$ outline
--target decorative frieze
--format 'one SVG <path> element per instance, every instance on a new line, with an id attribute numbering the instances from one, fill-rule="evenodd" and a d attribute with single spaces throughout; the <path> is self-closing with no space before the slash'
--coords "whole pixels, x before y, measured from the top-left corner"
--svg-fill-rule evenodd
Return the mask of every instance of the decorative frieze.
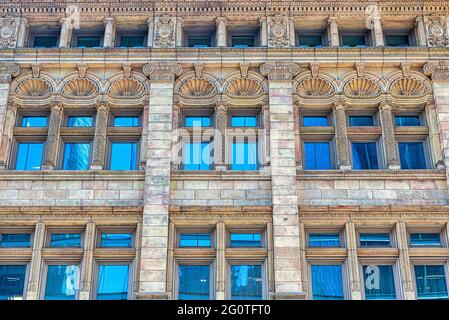
<path id="1" fill-rule="evenodd" d="M 266 63 L 261 66 L 260 70 L 262 74 L 268 77 L 268 80 L 285 80 L 289 81 L 300 72 L 300 68 L 296 63 L 280 62 L 274 62 L 272 63 Z"/>
<path id="2" fill-rule="evenodd" d="M 174 81 L 176 75 L 180 75 L 182 71 L 182 65 L 175 63 L 159 62 L 161 63 L 155 63 L 145 64 L 143 67 L 143 73 L 150 78 L 151 81 Z"/>

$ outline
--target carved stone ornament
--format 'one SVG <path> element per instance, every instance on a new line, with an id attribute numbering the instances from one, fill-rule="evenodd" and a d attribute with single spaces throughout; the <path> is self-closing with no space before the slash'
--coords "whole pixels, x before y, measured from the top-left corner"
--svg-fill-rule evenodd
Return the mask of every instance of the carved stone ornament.
<path id="1" fill-rule="evenodd" d="M 0 62 L 0 83 L 9 83 L 12 79 L 14 77 L 18 75 L 20 70 L 19 66 L 17 64 L 2 62 Z"/>
<path id="2" fill-rule="evenodd" d="M 289 21 L 288 17 L 276 16 L 274 17 L 268 17 L 267 22 L 268 30 L 267 28 L 268 36 L 268 47 L 290 47 L 289 32 Z"/>
<path id="3" fill-rule="evenodd" d="M 135 80 L 126 78 L 128 79 L 124 79 L 118 80 L 111 84 L 109 91 L 110 95 L 116 98 L 129 98 L 134 97 L 134 98 L 143 96 L 145 92 L 144 86 L 139 82 Z"/>
<path id="4" fill-rule="evenodd" d="M 170 48 L 175 46 L 175 32 L 176 18 L 172 17 L 156 17 L 155 20 L 154 43 L 154 47 L 161 48 Z"/>
<path id="5" fill-rule="evenodd" d="M 18 35 L 19 23 L 19 19 L 11 17 L 6 17 L 4 18 L 0 18 L 0 48 L 4 49 L 5 48 L 14 48 L 16 45 Z"/>
<path id="6" fill-rule="evenodd" d="M 431 76 L 432 80 L 437 81 L 449 81 L 449 63 L 446 61 L 437 61 L 433 62 L 430 62 L 425 65 L 424 64 L 423 70 L 426 75 Z"/>
<path id="7" fill-rule="evenodd" d="M 182 67 L 180 64 L 172 63 L 161 62 L 159 63 L 153 63 L 145 64 L 142 69 L 144 74 L 149 77 L 151 81 L 174 81 L 176 75 L 180 75 L 182 71 Z"/>
<path id="8" fill-rule="evenodd" d="M 319 78 L 310 78 L 301 82 L 298 86 L 297 92 L 300 97 L 309 99 L 314 98 L 329 98 L 335 94 L 333 87 L 329 82 L 323 79 Z"/>
<path id="9" fill-rule="evenodd" d="M 75 98 L 79 98 L 84 97 L 82 98 L 92 97 L 97 94 L 97 86 L 91 81 L 87 79 L 83 78 L 81 79 L 76 79 L 69 82 L 63 87 L 62 92 L 64 96 L 72 97 Z"/>
<path id="10" fill-rule="evenodd" d="M 237 79 L 231 82 L 228 86 L 226 91 L 226 95 L 235 98 L 239 98 L 258 97 L 264 93 L 263 89 L 261 84 L 251 79 L 245 78 L 240 78 L 242 79 Z"/>
<path id="11" fill-rule="evenodd" d="M 16 94 L 22 97 L 29 98 L 39 98 L 46 97 L 50 96 L 51 92 L 51 86 L 45 81 L 41 79 L 35 78 L 33 79 L 25 80 L 18 86 L 16 90 Z"/>
<path id="12" fill-rule="evenodd" d="M 447 22 L 445 17 L 435 17 L 429 16 L 431 17 L 426 17 L 426 27 L 428 42 L 429 46 L 436 47 L 444 47 L 449 45 L 449 38 L 447 30 Z"/>
<path id="13" fill-rule="evenodd" d="M 350 81 L 346 84 L 344 89 L 344 93 L 347 97 L 354 98 L 370 98 L 375 97 L 380 95 L 381 91 L 378 85 L 373 81 L 366 78 L 357 78 Z"/>
<path id="14" fill-rule="evenodd" d="M 427 94 L 425 86 L 422 82 L 411 78 L 401 78 L 394 81 L 390 88 L 390 93 L 393 97 L 402 98 L 412 98 L 421 97 Z"/>
<path id="15" fill-rule="evenodd" d="M 195 78 L 187 81 L 181 86 L 179 91 L 182 96 L 189 98 L 209 98 L 216 94 L 217 91 L 212 83 L 204 79 L 199 78 Z"/>
<path id="16" fill-rule="evenodd" d="M 268 76 L 268 80 L 273 80 L 271 81 L 280 80 L 292 80 L 294 76 L 298 74 L 300 70 L 300 68 L 297 64 L 285 62 L 274 62 L 272 63 L 266 63 L 261 66 L 260 70 L 263 75 Z"/>

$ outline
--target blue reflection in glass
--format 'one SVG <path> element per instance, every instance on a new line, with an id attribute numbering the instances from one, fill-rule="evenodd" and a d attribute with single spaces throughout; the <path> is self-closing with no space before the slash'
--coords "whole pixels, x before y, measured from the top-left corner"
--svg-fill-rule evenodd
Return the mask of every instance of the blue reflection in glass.
<path id="1" fill-rule="evenodd" d="M 328 126 L 328 120 L 327 116 L 303 116 L 303 125 L 304 127 L 323 126 Z"/>
<path id="2" fill-rule="evenodd" d="M 179 285 L 178 300 L 210 300 L 210 265 L 179 265 Z"/>
<path id="3" fill-rule="evenodd" d="M 373 126 L 374 124 L 374 120 L 372 116 L 349 116 L 349 126 L 353 127 L 354 126 Z"/>
<path id="4" fill-rule="evenodd" d="M 365 40 L 365 36 L 363 35 L 343 35 L 342 38 L 342 46 L 345 47 L 365 47 L 366 45 Z"/>
<path id="5" fill-rule="evenodd" d="M 184 155 L 184 170 L 210 170 L 210 164 L 211 160 L 209 148 L 209 143 L 204 142 L 200 143 L 194 142 L 196 143 L 189 143 L 185 144 Z"/>
<path id="6" fill-rule="evenodd" d="M 390 247 L 390 235 L 387 233 L 361 233 L 360 236 L 360 246 L 363 247 Z"/>
<path id="7" fill-rule="evenodd" d="M 188 127 L 209 127 L 210 125 L 210 117 L 206 116 L 186 116 L 185 121 L 185 126 Z"/>
<path id="8" fill-rule="evenodd" d="M 231 126 L 234 127 L 256 127 L 257 125 L 257 117 L 255 116 L 232 116 L 231 121 Z"/>
<path id="9" fill-rule="evenodd" d="M 47 117 L 39 116 L 23 116 L 22 119 L 21 123 L 21 127 L 46 127 L 47 125 Z"/>
<path id="10" fill-rule="evenodd" d="M 19 299 L 23 298 L 24 289 L 26 272 L 26 265 L 0 265 L 0 300 L 10 300 Z"/>
<path id="11" fill-rule="evenodd" d="M 58 37 L 56 36 L 36 36 L 34 37 L 33 48 L 56 48 L 58 45 L 57 41 Z"/>
<path id="12" fill-rule="evenodd" d="M 309 247 L 341 247 L 340 238 L 339 234 L 338 234 L 317 233 L 319 234 L 309 234 Z"/>
<path id="13" fill-rule="evenodd" d="M 144 36 L 122 36 L 120 40 L 120 47 L 123 48 L 135 48 L 144 47 Z"/>
<path id="14" fill-rule="evenodd" d="M 401 169 L 426 169 L 427 167 L 426 163 L 424 150 L 424 146 L 422 142 L 402 142 L 398 143 L 401 166 Z"/>
<path id="15" fill-rule="evenodd" d="M 69 116 L 67 120 L 67 126 L 70 127 L 91 127 L 93 124 L 93 117 L 91 116 Z"/>
<path id="16" fill-rule="evenodd" d="M 180 233 L 179 247 L 211 247 L 211 237 L 210 233 L 182 233 L 181 235 Z"/>
<path id="17" fill-rule="evenodd" d="M 137 143 L 133 142 L 112 142 L 111 145 L 111 153 L 110 170 L 137 170 Z"/>
<path id="18" fill-rule="evenodd" d="M 262 247 L 261 237 L 261 233 L 231 233 L 230 236 L 230 246 L 233 247 Z"/>
<path id="19" fill-rule="evenodd" d="M 89 48 L 100 47 L 101 39 L 101 37 L 99 36 L 79 36 L 77 39 L 77 45 L 75 45 L 79 48 Z"/>
<path id="20" fill-rule="evenodd" d="M 3 233 L 1 234 L 0 235 L 0 248 L 4 248 L 23 247 L 30 247 L 31 245 L 31 234 L 24 233 L 14 234 L 9 234 Z"/>
<path id="21" fill-rule="evenodd" d="M 262 300 L 262 270 L 261 265 L 231 265 L 231 299 L 236 300 Z"/>
<path id="22" fill-rule="evenodd" d="M 353 165 L 353 169 L 357 170 L 364 169 L 379 169 L 378 163 L 377 154 L 377 147 L 376 143 L 352 143 L 352 151 Z"/>
<path id="23" fill-rule="evenodd" d="M 49 265 L 47 271 L 47 275 L 44 300 L 76 300 L 76 295 L 79 289 L 79 267 L 76 265 Z"/>
<path id="24" fill-rule="evenodd" d="M 341 265 L 311 265 L 312 279 L 312 284 L 313 300 L 344 300 L 343 289 L 342 276 Z"/>
<path id="25" fill-rule="evenodd" d="M 99 268 L 98 273 L 97 296 L 97 300 L 127 300 L 128 296 L 129 269 L 129 265 L 100 265 Z"/>
<path id="26" fill-rule="evenodd" d="M 441 247 L 441 241 L 440 234 L 438 233 L 411 233 L 410 236 L 410 242 L 412 247 Z"/>
<path id="27" fill-rule="evenodd" d="M 255 37 L 253 36 L 232 36 L 231 40 L 232 44 L 233 47 L 238 48 L 254 47 L 255 45 Z"/>
<path id="28" fill-rule="evenodd" d="M 440 299 L 448 300 L 448 295 L 446 279 L 444 267 L 443 265 L 414 265 L 418 299 L 435 299 L 442 300 Z"/>
<path id="29" fill-rule="evenodd" d="M 89 169 L 90 143 L 66 143 L 65 146 L 64 156 L 63 163 L 63 170 L 85 170 Z"/>
<path id="30" fill-rule="evenodd" d="M 51 234 L 50 245 L 50 247 L 81 247 L 81 234 L 77 233 L 68 233 L 66 234 Z"/>
<path id="31" fill-rule="evenodd" d="M 42 163 L 43 147 L 43 143 L 18 143 L 17 157 L 16 160 L 15 170 L 40 170 Z"/>
<path id="32" fill-rule="evenodd" d="M 232 161 L 231 170 L 258 170 L 257 143 L 250 142 L 246 142 L 244 143 L 233 143 L 232 147 L 233 147 Z"/>
<path id="33" fill-rule="evenodd" d="M 418 116 L 395 116 L 395 120 L 396 126 L 420 126 L 421 124 L 420 117 Z"/>
<path id="34" fill-rule="evenodd" d="M 102 233 L 101 235 L 101 239 L 100 246 L 103 247 L 122 247 L 131 248 L 133 244 L 132 242 L 133 236 L 132 238 L 132 233 Z"/>
<path id="35" fill-rule="evenodd" d="M 304 142 L 304 153 L 305 151 L 304 160 L 305 160 L 304 167 L 305 170 L 322 170 L 331 169 L 332 165 L 330 153 L 330 142 Z"/>
<path id="36" fill-rule="evenodd" d="M 363 270 L 365 287 L 365 296 L 366 300 L 395 300 L 396 298 L 395 286 L 393 268 L 391 265 L 370 265 L 368 266 L 363 266 Z"/>
<path id="37" fill-rule="evenodd" d="M 139 117 L 137 116 L 115 116 L 113 122 L 113 126 L 116 127 L 137 127 L 140 125 L 139 122 Z"/>

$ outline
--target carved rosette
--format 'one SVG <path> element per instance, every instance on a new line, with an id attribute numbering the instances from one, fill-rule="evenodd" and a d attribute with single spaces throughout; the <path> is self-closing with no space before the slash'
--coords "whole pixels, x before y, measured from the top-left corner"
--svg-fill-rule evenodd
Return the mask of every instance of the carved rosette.
<path id="1" fill-rule="evenodd" d="M 11 82 L 12 78 L 18 75 L 20 70 L 19 66 L 16 64 L 12 63 L 0 62 L 0 83 L 7 83 Z"/>
<path id="2" fill-rule="evenodd" d="M 159 63 L 155 63 L 145 64 L 142 69 L 144 74 L 152 81 L 174 81 L 176 76 L 180 75 L 182 71 L 182 65 L 175 63 L 171 63 L 161 62 Z"/>
<path id="3" fill-rule="evenodd" d="M 154 42 L 154 47 L 161 48 L 171 48 L 175 46 L 175 34 L 176 18 L 172 17 L 168 17 L 164 16 L 165 17 L 155 17 Z"/>
<path id="4" fill-rule="evenodd" d="M 448 26 L 447 27 L 447 22 L 445 17 L 434 17 L 430 16 L 425 18 L 426 24 L 426 30 L 428 42 L 428 45 L 432 47 L 444 47 L 449 45 L 449 38 L 447 30 Z"/>
<path id="5" fill-rule="evenodd" d="M 446 61 L 437 61 L 435 62 L 430 62 L 425 65 L 424 64 L 423 70 L 426 75 L 431 77 L 433 81 L 449 81 L 449 63 Z"/>
<path id="6" fill-rule="evenodd" d="M 14 48 L 16 45 L 17 40 L 18 36 L 19 23 L 17 18 L 7 17 L 5 18 L 0 18 L 0 48 L 4 49 L 7 48 Z"/>
<path id="7" fill-rule="evenodd" d="M 282 62 L 274 62 L 272 63 L 266 63 L 261 66 L 260 70 L 263 75 L 268 77 L 268 80 L 273 81 L 277 81 L 275 80 L 281 81 L 292 80 L 294 76 L 295 76 L 299 73 L 300 69 L 298 65 L 294 63 Z"/>
<path id="8" fill-rule="evenodd" d="M 289 22 L 288 17 L 277 16 L 275 17 L 267 17 L 268 35 L 268 47 L 289 47 L 290 43 L 289 36 Z"/>

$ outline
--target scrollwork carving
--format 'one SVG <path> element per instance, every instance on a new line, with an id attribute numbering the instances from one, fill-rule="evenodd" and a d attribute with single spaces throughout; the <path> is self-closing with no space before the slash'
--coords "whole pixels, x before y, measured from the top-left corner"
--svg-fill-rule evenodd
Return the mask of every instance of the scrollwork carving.
<path id="1" fill-rule="evenodd" d="M 161 62 L 159 63 L 155 63 L 145 64 L 142 69 L 144 74 L 149 77 L 151 81 L 174 81 L 176 75 L 180 75 L 182 71 L 182 67 L 180 64 L 172 63 Z"/>
<path id="2" fill-rule="evenodd" d="M 293 63 L 283 62 L 275 62 L 273 63 L 266 63 L 261 66 L 260 70 L 263 75 L 268 76 L 268 80 L 292 80 L 294 76 L 298 74 L 300 70 L 300 68 L 297 64 Z"/>

